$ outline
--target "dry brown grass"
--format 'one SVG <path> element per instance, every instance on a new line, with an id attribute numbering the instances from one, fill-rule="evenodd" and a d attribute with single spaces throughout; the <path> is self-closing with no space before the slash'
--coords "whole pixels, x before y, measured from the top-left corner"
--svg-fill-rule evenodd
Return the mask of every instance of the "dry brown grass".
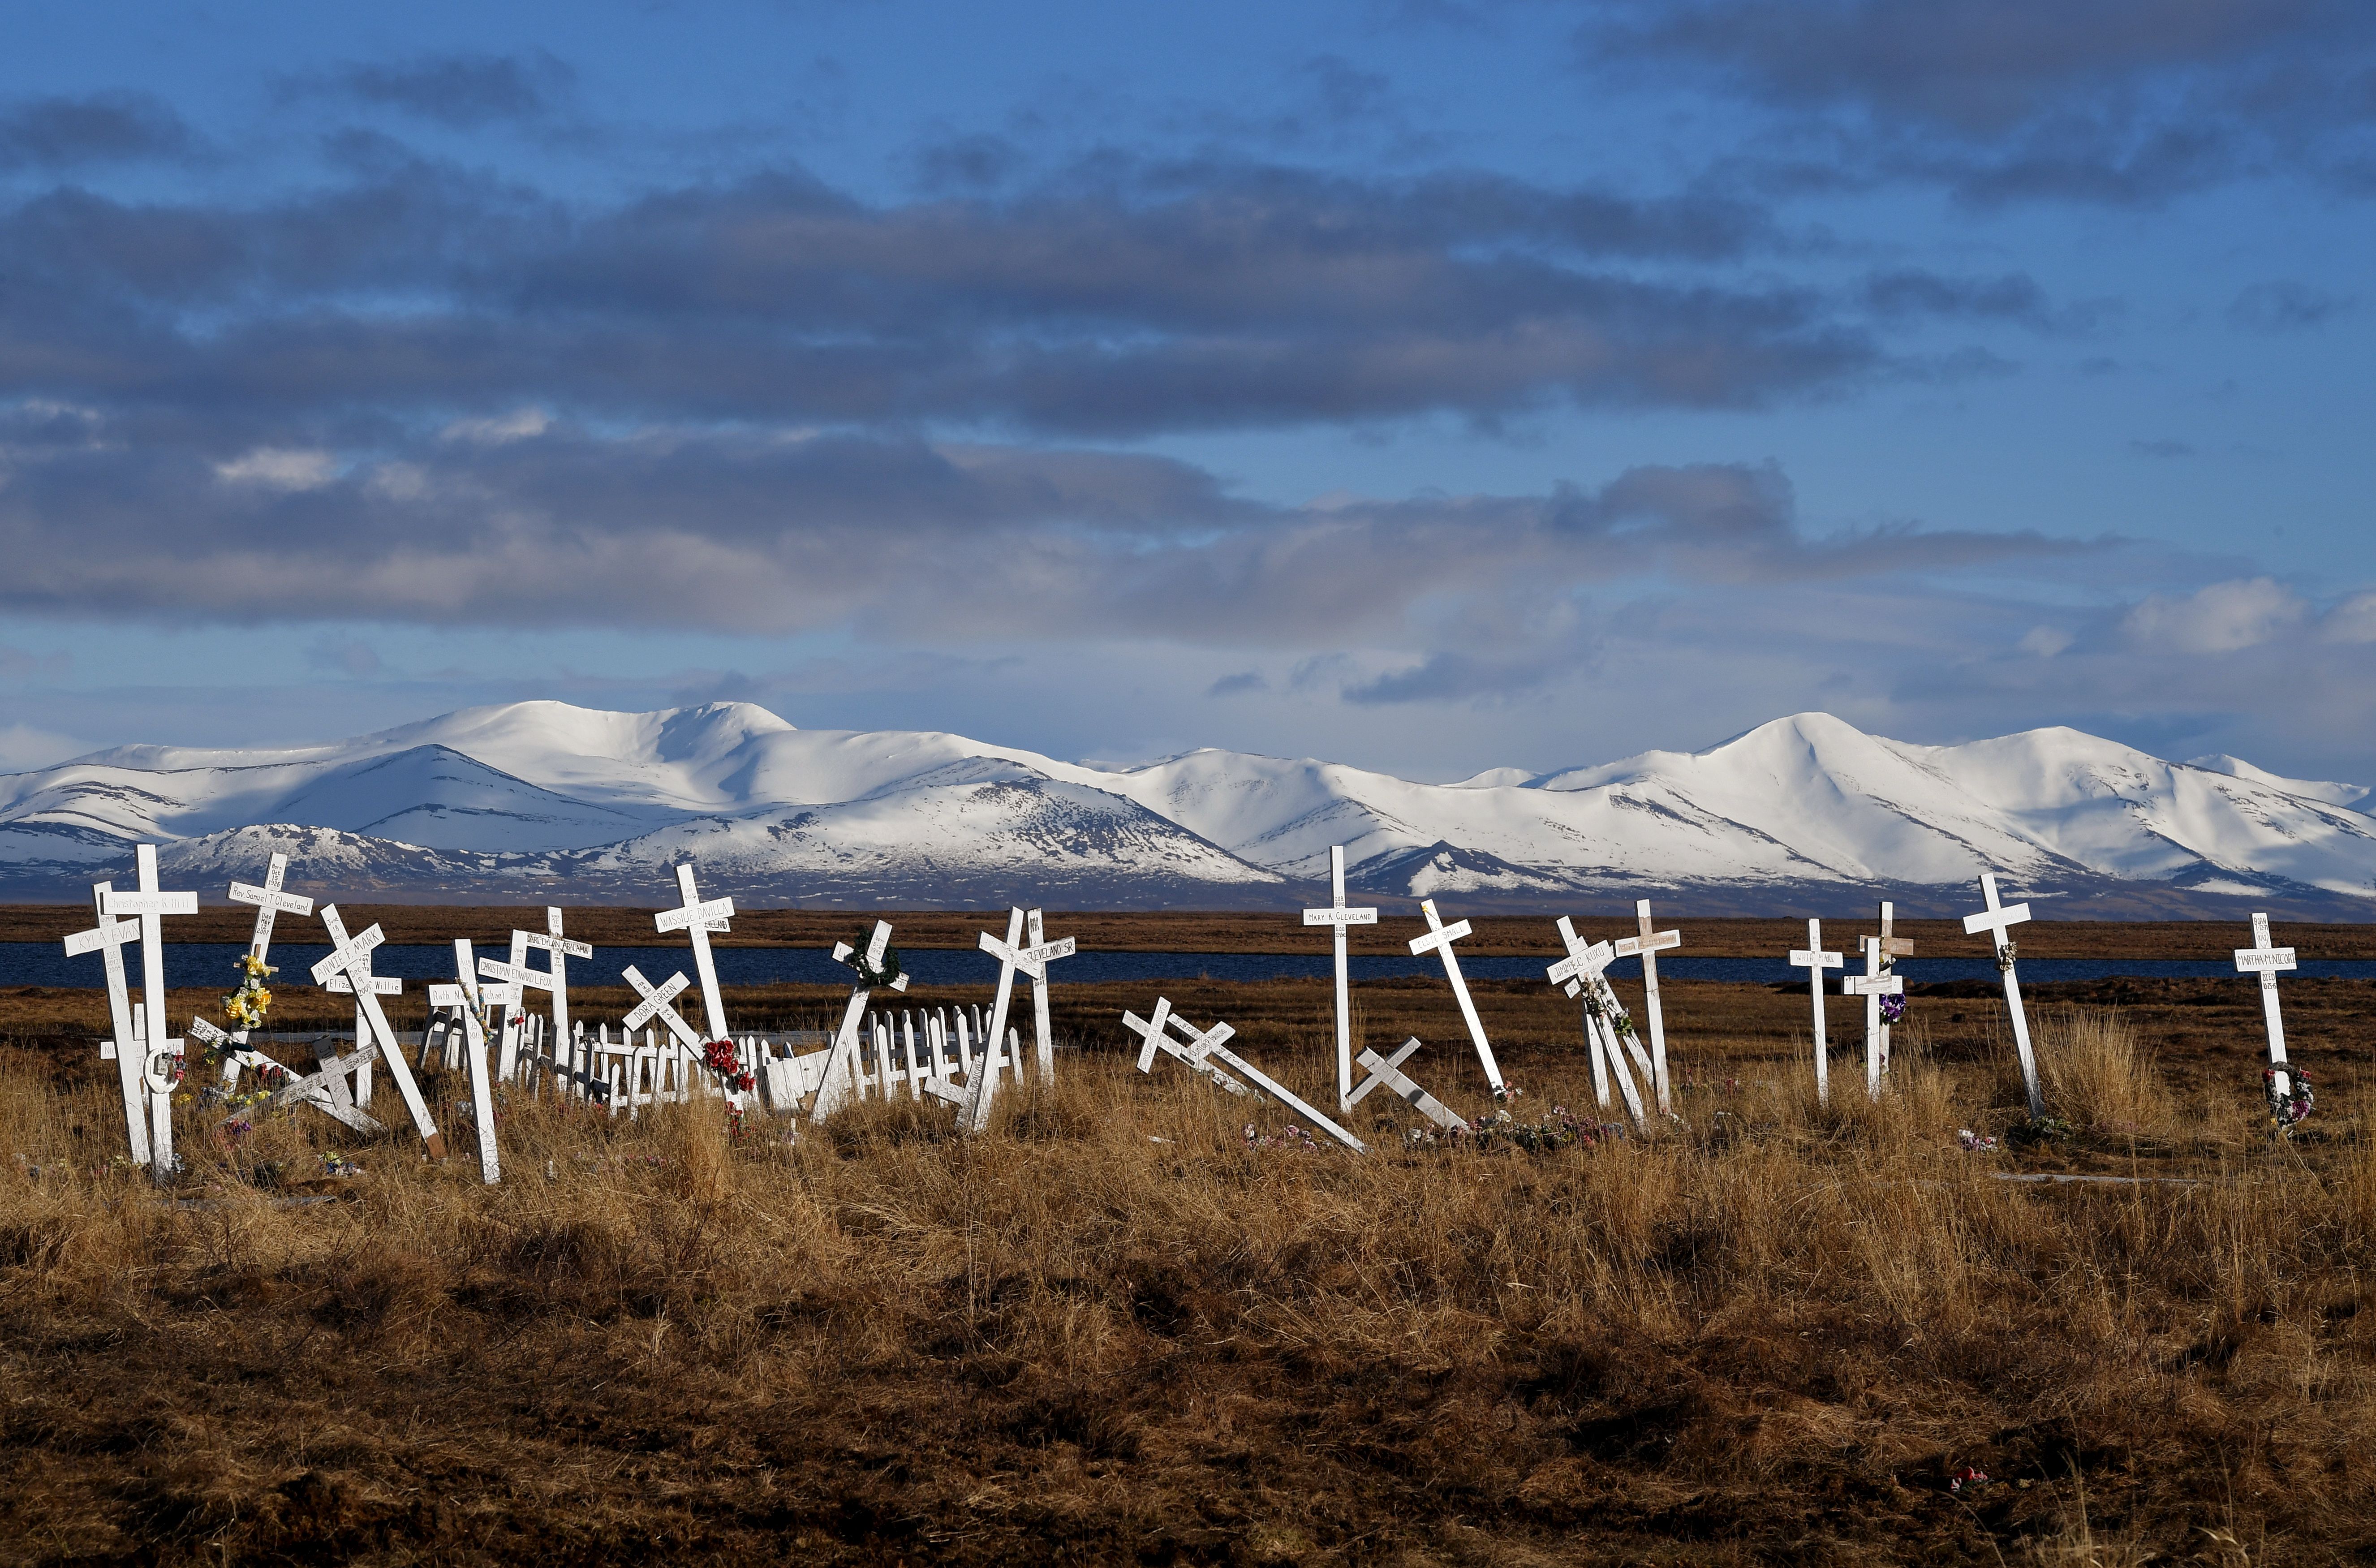
<path id="1" fill-rule="evenodd" d="M 2031 1163 L 2181 1176 L 2194 1184 L 2048 1187 L 1991 1180 L 2009 1160 L 1963 1155 L 1954 1134 L 2014 1114 L 1990 1060 L 1952 1060 L 1902 1030 L 1888 1097 L 1867 1105 L 1857 1069 L 1820 1111 L 1786 1039 L 1693 1038 L 1677 1055 L 1698 1079 L 1670 1135 L 1535 1153 L 1403 1147 L 1408 1116 L 1361 1114 L 1372 1158 L 1246 1148 L 1243 1109 L 1170 1069 L 1149 1081 L 1110 1054 L 1068 1054 L 1054 1092 L 1016 1096 L 990 1137 L 954 1139 L 941 1110 L 869 1104 L 791 1146 L 761 1132 L 730 1147 L 713 1103 L 617 1121 L 516 1096 L 503 1127 L 506 1183 L 482 1189 L 464 1158 L 429 1167 L 399 1140 L 362 1146 L 311 1113 L 223 1147 L 185 1126 L 194 1167 L 176 1209 L 98 1158 L 122 1133 L 89 1063 L 18 1051 L 0 1073 L 0 1558 L 14 1562 L 815 1560 L 1449 1562 L 2290 1562 L 2365 1560 L 2376 1412 L 2376 1313 L 2361 1312 L 2376 1249 L 2376 1149 L 2323 1077 L 2326 1140 L 2273 1146 L 2246 1116 L 2176 1122 L 2165 1150 L 2085 1134 Z M 2078 1015 L 2041 1025 L 2041 1052 L 2090 1126 L 2178 1113 L 2129 1023 Z M 1590 1099 L 1574 1053 L 1519 1044 L 1505 1055 L 1527 1117 Z M 1327 1081 L 1321 1028 L 1277 1022 L 1255 1054 L 1291 1083 Z M 1364 1026 L 1388 1044 L 1408 1023 L 1385 990 L 1364 995 Z M 1458 1052 L 1435 1043 L 1418 1063 L 1423 1082 L 1466 1082 Z M 345 1147 L 368 1168 L 351 1182 L 315 1179 L 321 1148 Z M 273 1207 L 291 1190 L 339 1193 L 334 1204 Z M 1995 1480 L 1959 1496 L 1947 1479 L 1970 1465 Z"/>

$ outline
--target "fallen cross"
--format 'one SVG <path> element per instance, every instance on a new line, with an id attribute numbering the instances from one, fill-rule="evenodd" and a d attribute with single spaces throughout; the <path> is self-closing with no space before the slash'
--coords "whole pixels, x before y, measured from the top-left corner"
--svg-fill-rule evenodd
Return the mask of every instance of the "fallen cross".
<path id="1" fill-rule="evenodd" d="M 1167 1052 L 1194 1064 L 1196 1060 L 1209 1057 L 1251 1083 L 1255 1088 L 1304 1116 L 1317 1128 L 1357 1153 L 1368 1152 L 1364 1144 L 1222 1043 L 1233 1032 L 1225 1023 L 1209 1031 L 1198 1032 L 1169 1010 L 1168 999 L 1158 998 L 1156 1014 L 1188 1034 L 1192 1044 L 1184 1050 L 1171 1049 Z M 1161 1036 L 1160 1028 L 1136 1020 L 1135 1015 L 1124 1013 L 1125 1027 L 1145 1034 L 1148 1042 L 1139 1056 L 1141 1071 L 1150 1073 Z"/>
<path id="2" fill-rule="evenodd" d="M 312 968 L 315 983 L 327 985 L 332 975 L 345 973 L 351 982 L 370 1036 L 369 1044 L 386 1063 L 428 1153 L 434 1158 L 445 1158 L 446 1144 L 399 1050 L 376 994 L 369 987 L 369 954 L 386 940 L 375 923 L 350 940 L 335 904 L 325 904 L 319 913 L 333 944 L 333 952 Z M 353 1060 L 356 1066 L 366 1066 L 374 1058 L 359 1048 Z"/>
<path id="3" fill-rule="evenodd" d="M 1384 1087 L 1406 1100 L 1419 1111 L 1446 1130 L 1467 1130 L 1467 1123 L 1438 1101 L 1420 1086 L 1400 1071 L 1401 1064 L 1421 1049 L 1421 1041 L 1414 1035 L 1390 1058 L 1381 1058 L 1373 1049 L 1364 1048 L 1358 1060 L 1369 1074 L 1349 1096 L 1348 1104 L 1357 1104 L 1375 1087 Z"/>

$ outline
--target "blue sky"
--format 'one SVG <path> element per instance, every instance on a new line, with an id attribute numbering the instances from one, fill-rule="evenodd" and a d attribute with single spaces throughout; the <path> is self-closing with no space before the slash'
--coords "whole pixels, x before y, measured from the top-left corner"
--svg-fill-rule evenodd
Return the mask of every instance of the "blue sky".
<path id="1" fill-rule="evenodd" d="M 287 743 L 520 696 L 635 707 L 743 697 L 806 726 L 938 729 L 1111 762 L 1209 744 L 1337 758 L 1437 779 L 1700 745 L 1802 707 L 1925 742 L 2068 722 L 2179 757 L 2222 750 L 2310 777 L 2376 778 L 2376 546 L 2370 534 L 2370 244 L 2376 204 L 2376 12 L 2315 0 L 1708 0 L 1662 5 L 924 6 L 886 4 L 353 8 L 85 5 L 14 19 L 0 91 L 0 766 L 132 741 Z"/>

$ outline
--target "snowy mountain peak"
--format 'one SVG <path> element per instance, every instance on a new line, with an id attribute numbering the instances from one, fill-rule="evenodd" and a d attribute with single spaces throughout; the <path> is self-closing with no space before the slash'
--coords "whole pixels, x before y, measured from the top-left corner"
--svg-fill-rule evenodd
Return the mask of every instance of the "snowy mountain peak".
<path id="1" fill-rule="evenodd" d="M 648 897 L 679 858 L 700 861 L 753 895 L 863 902 L 1047 898 L 1133 906 L 1278 900 L 1284 885 L 1323 878 L 1335 844 L 1370 891 L 1523 897 L 1670 888 L 1743 903 L 1794 888 L 1964 886 L 1983 867 L 2031 885 L 2250 888 L 2363 898 L 2376 872 L 2376 821 L 2356 810 L 2366 790 L 2283 778 L 2228 756 L 2180 765 L 2066 727 L 1940 747 L 1887 741 L 1828 713 L 1791 714 L 1697 752 L 1661 751 L 1541 776 L 1503 767 L 1436 786 L 1333 763 L 1202 749 L 1129 769 L 1066 762 L 944 732 L 802 731 L 754 704 L 724 703 L 633 714 L 534 702 L 468 709 L 338 743 L 268 752 L 129 746 L 0 780 L 0 878 L 20 892 L 54 898 L 125 861 L 135 840 L 168 840 L 169 862 L 214 867 L 280 841 L 327 882 L 453 894 L 487 876 Z"/>

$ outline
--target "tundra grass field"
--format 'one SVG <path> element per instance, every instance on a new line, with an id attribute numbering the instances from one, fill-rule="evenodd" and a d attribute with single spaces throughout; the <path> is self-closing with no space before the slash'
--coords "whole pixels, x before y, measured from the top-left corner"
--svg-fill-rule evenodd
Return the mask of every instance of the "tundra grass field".
<path id="1" fill-rule="evenodd" d="M 124 1141 L 95 992 L 0 992 L 0 1557 L 12 1562 L 919 1562 L 2285 1563 L 2365 1560 L 2376 1550 L 2375 1148 L 2360 1081 L 2370 984 L 2288 982 L 2289 1038 L 2320 1098 L 2299 1136 L 2273 1141 L 2260 1101 L 2258 997 L 2243 979 L 2040 988 L 2035 1017 L 2058 1136 L 2015 1147 L 2022 1101 L 1990 986 L 1918 989 L 1883 1101 L 1862 1097 L 1859 1006 L 1833 1003 L 1834 1104 L 1812 1103 L 1804 991 L 1670 982 L 1679 1120 L 1657 1136 L 1413 1145 L 1417 1118 L 1373 1095 L 1352 1121 L 1372 1155 L 1248 1145 L 1290 1119 L 1222 1097 L 1170 1063 L 1139 1075 L 1118 1020 L 1156 989 L 1059 985 L 1060 1079 L 1012 1096 L 989 1135 L 959 1140 L 933 1104 L 862 1105 L 791 1142 L 763 1120 L 731 1143 L 716 1100 L 616 1118 L 512 1090 L 503 1106 L 504 1184 L 483 1188 L 469 1158 L 424 1164 L 410 1134 L 363 1141 L 309 1111 L 225 1143 L 192 1104 L 176 1130 L 191 1169 L 170 1194 L 111 1162 Z M 1526 1126 L 1597 1117 L 1572 1006 L 1538 983 L 1475 986 Z M 1247 1055 L 1320 1100 L 1332 1076 L 1325 982 L 1164 986 L 1191 1019 L 1237 1024 Z M 1481 1077 L 1443 985 L 1396 980 L 1357 992 L 1367 1042 L 1429 1041 L 1409 1070 L 1459 1110 L 1486 1111 Z M 821 1027 L 836 994 L 785 986 L 733 993 L 739 1027 Z M 338 1025 L 337 999 L 290 991 L 276 1026 Z M 576 991 L 579 1016 L 616 1017 L 626 993 Z M 2016 1182 L 2051 1173 L 2155 1180 Z"/>

